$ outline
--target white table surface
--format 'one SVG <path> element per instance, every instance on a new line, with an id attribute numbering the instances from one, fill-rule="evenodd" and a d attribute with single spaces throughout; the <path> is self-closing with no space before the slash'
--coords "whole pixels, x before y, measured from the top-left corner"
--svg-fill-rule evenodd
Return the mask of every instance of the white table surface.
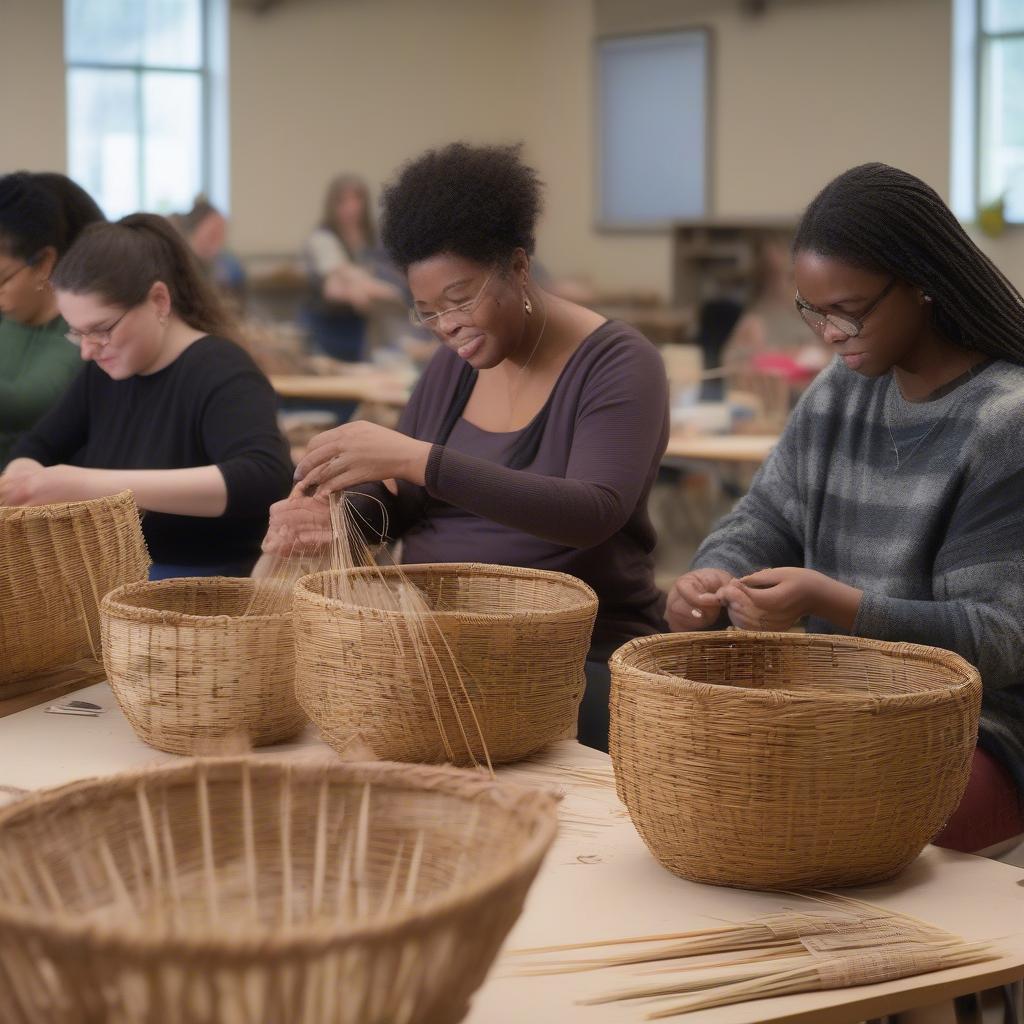
<path id="1" fill-rule="evenodd" d="M 614 793 L 608 757 L 565 740 L 532 762 L 498 771 L 512 781 L 550 785 L 550 777 L 561 778 L 563 827 L 529 895 L 526 908 L 488 979 L 475 998 L 467 1024 L 621 1024 L 643 1021 L 646 1008 L 641 1002 L 579 1007 L 574 1001 L 638 983 L 643 966 L 547 977 L 514 977 L 514 967 L 523 959 L 508 954 L 508 949 L 712 927 L 724 921 L 740 921 L 799 902 L 790 897 L 697 885 L 680 879 L 661 868 L 646 849 Z M 1000 960 L 876 986 L 784 997 L 694 1013 L 679 1019 L 697 1024 L 754 1024 L 758 1022 L 847 1023 L 926 1004 L 1024 977 L 1024 870 L 930 847 L 896 881 L 847 893 L 921 918 L 971 940 L 999 940 Z M 106 711 L 96 719 L 47 714 L 41 705 L 0 720 L 0 785 L 34 789 L 175 758 L 149 748 L 136 738 L 104 682 L 72 695 L 101 705 Z M 297 742 L 268 749 L 267 754 L 293 753 L 296 757 L 320 744 L 310 728 Z M 582 767 L 599 782 L 582 782 L 570 771 Z"/>

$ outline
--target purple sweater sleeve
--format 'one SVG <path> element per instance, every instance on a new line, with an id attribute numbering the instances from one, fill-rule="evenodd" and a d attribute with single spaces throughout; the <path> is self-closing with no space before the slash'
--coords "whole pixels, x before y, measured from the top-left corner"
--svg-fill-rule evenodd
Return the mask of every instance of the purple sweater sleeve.
<path id="1" fill-rule="evenodd" d="M 622 528 L 630 518 L 647 483 L 653 461 L 663 453 L 666 444 L 667 386 L 663 362 L 655 347 L 646 342 L 615 347 L 593 366 L 583 387 L 571 436 L 563 439 L 569 451 L 564 479 L 510 468 L 439 445 L 432 447 L 426 473 L 426 489 L 431 496 L 493 521 L 567 547 L 586 548 L 602 543 Z"/>

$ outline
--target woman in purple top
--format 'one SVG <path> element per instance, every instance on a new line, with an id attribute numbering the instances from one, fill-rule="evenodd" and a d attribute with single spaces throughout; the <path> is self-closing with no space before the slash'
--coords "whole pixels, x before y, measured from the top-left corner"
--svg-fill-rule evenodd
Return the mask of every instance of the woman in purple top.
<path id="1" fill-rule="evenodd" d="M 279 552 L 322 545 L 329 536 L 327 494 L 340 490 L 369 493 L 387 505 L 389 539 L 402 539 L 404 562 L 475 561 L 565 571 L 585 581 L 598 593 L 600 605 L 587 667 L 588 684 L 579 721 L 580 742 L 606 749 L 608 724 L 608 657 L 617 646 L 634 637 L 664 630 L 664 600 L 654 584 L 654 532 L 647 514 L 647 499 L 668 439 L 667 388 L 660 353 L 636 330 L 541 290 L 529 274 L 541 188 L 535 172 L 520 161 L 517 148 L 453 146 L 427 153 L 405 167 L 384 194 L 383 241 L 392 259 L 406 273 L 417 320 L 444 342 L 421 379 L 396 431 L 363 422 L 348 423 L 316 437 L 297 471 L 296 493 L 273 508 L 265 551 Z M 368 520 L 367 533 L 382 522 L 377 504 L 366 500 L 358 509 Z"/>

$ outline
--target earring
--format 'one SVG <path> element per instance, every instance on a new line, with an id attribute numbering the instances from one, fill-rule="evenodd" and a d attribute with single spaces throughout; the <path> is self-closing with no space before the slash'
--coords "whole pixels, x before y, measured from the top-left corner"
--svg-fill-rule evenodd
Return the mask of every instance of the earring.
<path id="1" fill-rule="evenodd" d="M 532 315 L 533 309 L 533 305 L 529 297 L 530 296 L 524 296 L 523 307 L 524 305 L 524 310 L 527 316 Z"/>
<path id="2" fill-rule="evenodd" d="M 933 300 L 931 296 L 927 294 L 923 294 L 923 301 L 927 303 L 931 303 Z"/>

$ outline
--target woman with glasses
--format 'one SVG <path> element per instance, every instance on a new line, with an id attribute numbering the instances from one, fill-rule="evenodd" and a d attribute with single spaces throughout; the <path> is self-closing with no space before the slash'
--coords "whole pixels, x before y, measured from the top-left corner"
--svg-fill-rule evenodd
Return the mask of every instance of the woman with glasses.
<path id="1" fill-rule="evenodd" d="M 265 550 L 281 553 L 324 545 L 330 536 L 326 497 L 331 491 L 365 491 L 386 505 L 390 539 L 402 538 L 402 558 L 406 563 L 476 561 L 566 571 L 593 586 L 600 601 L 579 728 L 581 741 L 606 749 L 608 724 L 608 655 L 626 639 L 663 630 L 663 600 L 654 583 L 654 533 L 647 514 L 647 498 L 667 441 L 667 384 L 659 352 L 634 329 L 540 290 L 530 275 L 535 226 L 540 210 L 540 183 L 513 148 L 476 148 L 459 144 L 425 154 L 405 167 L 384 195 L 383 243 L 407 277 L 416 320 L 433 331 L 442 344 L 418 385 L 396 431 L 361 422 L 343 425 L 316 438 L 298 468 L 296 496 L 274 508 Z M 374 502 L 354 500 L 370 540 L 379 539 L 382 517 Z"/>
<path id="2" fill-rule="evenodd" d="M 78 354 L 64 337 L 67 327 L 59 312 L 50 280 L 56 264 L 87 224 L 104 220 L 101 211 L 85 191 L 61 174 L 19 172 L 0 177 L 0 469 L 5 465 L 17 436 L 32 426 L 55 403 L 82 366 Z"/>
<path id="3" fill-rule="evenodd" d="M 984 686 L 981 732 L 967 795 L 939 843 L 978 851 L 1024 831 L 1019 795 L 1024 792 L 1024 303 L 1019 293 L 971 241 L 939 196 L 922 181 L 890 166 L 869 163 L 833 180 L 807 208 L 794 239 L 796 311 L 838 357 L 808 390 L 748 494 L 703 543 L 689 572 L 677 581 L 669 598 L 667 618 L 674 631 L 734 625 L 747 629 L 786 630 L 805 618 L 811 631 L 926 644 L 956 651 L 979 668 Z"/>
<path id="4" fill-rule="evenodd" d="M 233 327 L 184 240 L 166 219 L 138 213 L 113 224 L 96 225 L 84 231 L 52 275 L 58 306 L 69 327 L 67 335 L 87 365 L 61 400 L 15 447 L 11 463 L 0 478 L 0 504 L 39 504 L 93 498 L 130 489 L 144 513 L 143 530 L 154 564 L 152 578 L 187 575 L 247 575 L 257 558 L 271 503 L 288 493 L 292 472 L 288 449 L 277 428 L 274 391 L 248 354 L 231 340 Z"/>

